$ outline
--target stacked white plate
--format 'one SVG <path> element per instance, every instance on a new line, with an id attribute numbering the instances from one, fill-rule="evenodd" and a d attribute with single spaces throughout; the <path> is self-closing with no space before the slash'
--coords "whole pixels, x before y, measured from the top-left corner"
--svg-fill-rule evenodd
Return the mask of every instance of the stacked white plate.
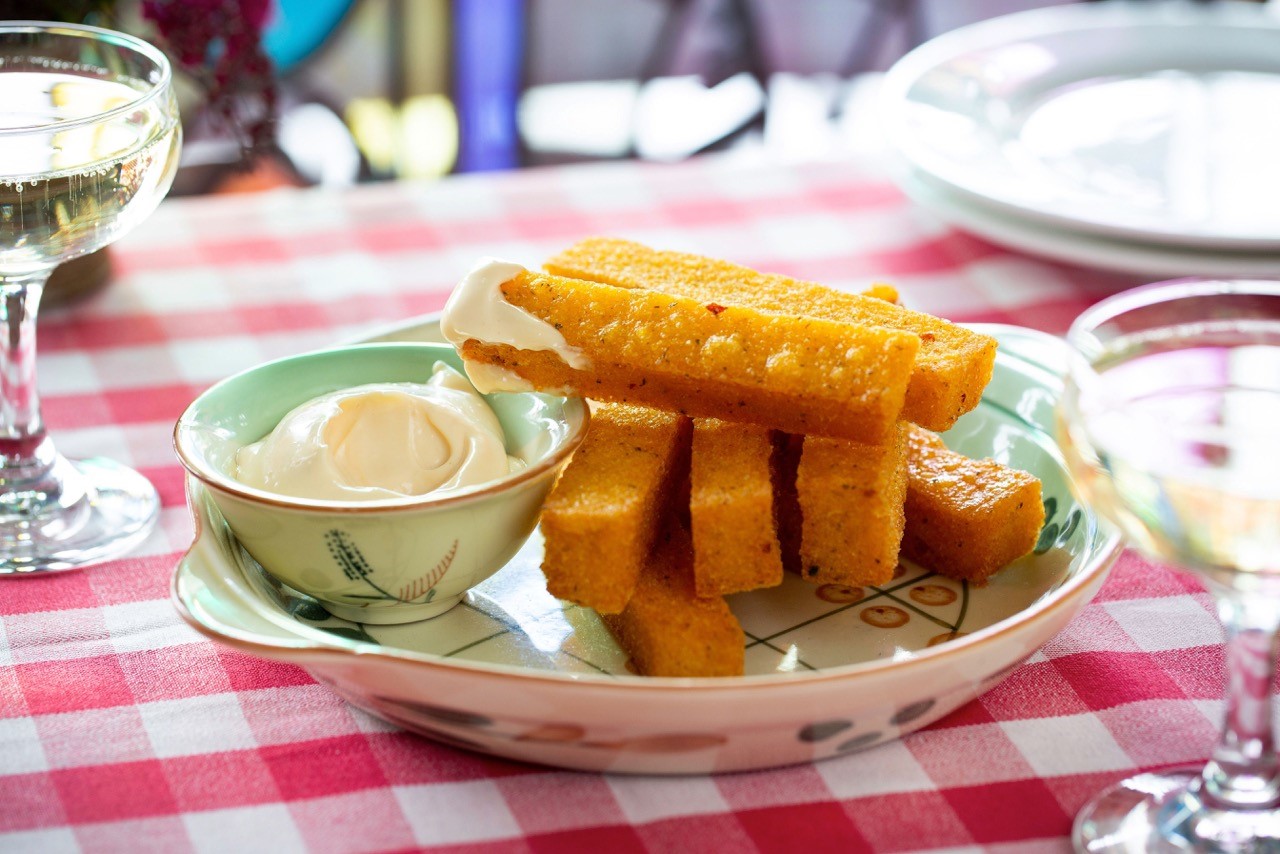
<path id="1" fill-rule="evenodd" d="M 909 53 L 890 70 L 884 84 L 885 128 L 892 148 L 901 155 L 898 177 L 907 195 L 951 223 L 1003 245 L 1068 262 L 1130 272 L 1167 275 L 1280 275 L 1280 1 L 1264 4 L 1241 2 L 1206 3 L 1110 0 L 1044 8 L 989 20 L 944 34 Z"/>

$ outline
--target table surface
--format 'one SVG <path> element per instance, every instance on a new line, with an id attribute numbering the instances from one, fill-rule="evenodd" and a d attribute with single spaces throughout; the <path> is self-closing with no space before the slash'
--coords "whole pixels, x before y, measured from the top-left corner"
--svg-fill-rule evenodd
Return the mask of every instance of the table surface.
<path id="1" fill-rule="evenodd" d="M 213 381 L 264 360 L 337 342 L 440 307 L 457 278 L 481 255 L 497 255 L 533 264 L 585 234 L 616 234 L 856 290 L 877 279 L 896 283 L 908 305 L 961 321 L 1011 322 L 1060 334 L 1082 308 L 1136 280 L 1029 259 L 953 231 L 907 202 L 879 170 L 865 162 L 773 166 L 706 157 L 676 166 L 621 164 L 459 177 L 440 182 L 170 201 L 114 249 L 115 281 L 83 302 L 43 313 L 38 366 L 45 418 L 68 456 L 106 455 L 136 466 L 156 483 L 164 503 L 158 529 L 134 555 L 90 570 L 0 583 L 0 851 L 127 851 L 642 850 L 1063 850 L 1074 811 L 1095 791 L 1135 770 L 1205 759 L 1222 715 L 1222 637 L 1211 602 L 1197 583 L 1125 554 L 1098 597 L 1065 630 L 994 689 L 926 730 L 873 750 L 804 767 L 717 777 L 631 778 L 561 771 L 486 758 L 403 733 L 347 705 L 297 667 L 248 657 L 205 640 L 181 621 L 169 600 L 170 574 L 193 533 L 169 436 L 184 405 Z"/>

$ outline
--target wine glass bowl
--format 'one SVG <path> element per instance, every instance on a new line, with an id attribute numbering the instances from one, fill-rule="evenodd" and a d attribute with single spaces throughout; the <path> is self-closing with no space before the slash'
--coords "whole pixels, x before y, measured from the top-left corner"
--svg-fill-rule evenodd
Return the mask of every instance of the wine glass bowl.
<path id="1" fill-rule="evenodd" d="M 177 168 L 181 131 L 168 61 L 158 49 L 132 36 L 96 28 L 55 23 L 0 21 L 0 318 L 5 332 L 0 349 L 0 575 L 79 567 L 125 552 L 146 536 L 159 510 L 155 489 L 133 470 L 101 458 L 71 463 L 56 452 L 41 418 L 35 378 L 36 314 L 44 285 L 55 265 L 107 246 L 145 219 L 168 191 Z"/>
<path id="2" fill-rule="evenodd" d="M 1131 543 L 1155 559 L 1203 575 L 1217 601 L 1226 632 L 1228 686 L 1224 733 L 1205 768 L 1131 777 L 1099 796 L 1077 817 L 1075 842 L 1084 851 L 1199 850 L 1280 850 L 1280 779 L 1271 730 L 1271 686 L 1275 671 L 1274 640 L 1280 621 L 1280 280 L 1181 280 L 1132 289 L 1102 301 L 1079 316 L 1067 334 L 1073 353 L 1059 413 L 1059 438 L 1075 481 L 1085 498 L 1123 531 Z"/>
<path id="3" fill-rule="evenodd" d="M 65 25 L 5 23 L 0 29 L 0 185 L 0 269 L 7 274 L 43 268 L 95 250 L 111 242 L 150 214 L 173 182 L 181 137 L 169 66 L 163 54 L 145 42 L 111 31 Z"/>

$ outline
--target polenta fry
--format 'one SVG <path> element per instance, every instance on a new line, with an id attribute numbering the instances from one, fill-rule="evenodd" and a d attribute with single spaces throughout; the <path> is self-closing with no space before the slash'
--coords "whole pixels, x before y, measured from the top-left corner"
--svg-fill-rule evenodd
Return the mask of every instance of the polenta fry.
<path id="1" fill-rule="evenodd" d="M 796 490 L 801 516 L 800 575 L 811 582 L 853 585 L 876 585 L 890 581 L 897 564 L 904 528 L 904 506 L 907 478 L 907 425 L 900 424 L 892 440 L 878 446 L 811 437 L 804 440 L 796 478 Z"/>
<path id="2" fill-rule="evenodd" d="M 626 607 L 657 535 L 664 514 L 686 477 L 691 426 L 689 419 L 673 414 L 627 405 L 605 405 L 596 410 L 586 439 L 575 453 L 543 506 L 541 522 L 545 545 L 543 568 L 550 594 L 603 613 L 618 613 Z"/>
<path id="3" fill-rule="evenodd" d="M 654 250 L 634 242 L 609 238 L 588 238 L 551 258 L 543 266 L 552 273 L 629 288 L 645 288 L 727 306 L 743 306 L 758 310 L 899 330 L 920 336 L 921 340 L 901 417 L 935 430 L 944 430 L 976 405 L 992 373 L 996 346 L 995 340 L 941 319 L 895 305 L 896 290 L 876 285 L 865 294 L 844 293 L 813 283 L 757 272 L 731 263 L 689 254 Z"/>
<path id="4" fill-rule="evenodd" d="M 688 533 L 676 524 L 671 524 L 641 575 L 634 594 L 625 610 L 617 615 L 603 615 L 602 620 L 642 675 L 685 677 L 742 675 L 744 667 L 744 636 L 738 621 L 722 597 L 699 598 L 695 593 L 692 570 L 692 551 Z"/>
<path id="5" fill-rule="evenodd" d="M 707 597 L 775 586 L 781 583 L 783 568 L 777 533 L 774 498 L 776 432 L 763 428 L 711 419 L 695 419 L 692 439 L 690 516 L 694 555 L 694 574 L 697 596 Z"/>
<path id="6" fill-rule="evenodd" d="M 1044 520 L 1040 481 L 1031 475 L 989 459 L 975 460 L 948 449 L 939 436 L 912 424 L 908 436 L 908 475 L 905 505 L 906 525 L 902 546 L 903 555 L 942 575 L 983 585 L 993 573 L 1035 548 Z"/>
<path id="7" fill-rule="evenodd" d="M 887 439 L 899 417 L 920 338 L 911 333 L 828 320 L 771 314 L 752 309 L 524 271 L 501 284 L 503 299 L 555 328 L 588 364 L 576 369 L 550 350 L 527 350 L 468 337 L 458 347 L 465 361 L 493 366 L 540 389 L 575 393 L 595 399 L 639 404 L 695 416 L 746 422 L 790 432 L 875 442 Z"/>

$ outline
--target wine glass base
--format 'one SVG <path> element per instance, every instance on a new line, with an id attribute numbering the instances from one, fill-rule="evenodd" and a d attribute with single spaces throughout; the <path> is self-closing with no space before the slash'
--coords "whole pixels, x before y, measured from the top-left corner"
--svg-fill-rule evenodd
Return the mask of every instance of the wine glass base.
<path id="1" fill-rule="evenodd" d="M 1194 792 L 1202 771 L 1199 766 L 1138 775 L 1123 780 L 1095 797 L 1077 815 L 1073 829 L 1075 851 L 1091 854 L 1144 854 L 1148 852 L 1280 852 L 1280 809 L 1224 810 L 1204 805 Z"/>
<path id="2" fill-rule="evenodd" d="M 9 513 L 0 518 L 0 576 L 17 577 L 79 568 L 123 555 L 147 537 L 158 517 L 159 499 L 155 489 L 144 477 L 131 469 L 103 458 L 75 461 L 58 458 L 53 473 L 62 488 L 60 500 L 43 507 L 31 514 Z"/>

